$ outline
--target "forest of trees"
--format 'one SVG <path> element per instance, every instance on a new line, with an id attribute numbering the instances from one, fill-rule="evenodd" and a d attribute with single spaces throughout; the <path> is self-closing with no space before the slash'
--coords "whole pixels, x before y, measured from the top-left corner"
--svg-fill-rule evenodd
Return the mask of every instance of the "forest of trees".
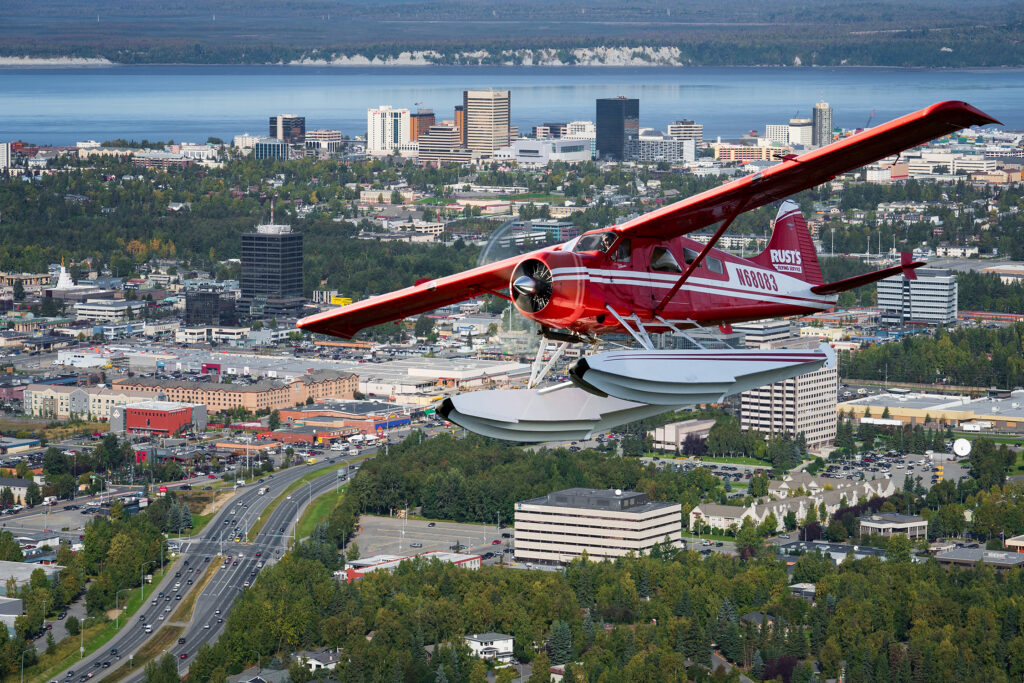
<path id="1" fill-rule="evenodd" d="M 934 335 L 920 334 L 907 337 L 899 341 L 869 347 L 852 354 L 844 354 L 840 364 L 844 377 L 869 380 L 882 380 L 887 378 L 889 382 L 936 383 L 964 386 L 1012 388 L 1024 385 L 1024 322 L 997 329 L 971 328 L 948 332 L 942 327 L 935 330 Z"/>

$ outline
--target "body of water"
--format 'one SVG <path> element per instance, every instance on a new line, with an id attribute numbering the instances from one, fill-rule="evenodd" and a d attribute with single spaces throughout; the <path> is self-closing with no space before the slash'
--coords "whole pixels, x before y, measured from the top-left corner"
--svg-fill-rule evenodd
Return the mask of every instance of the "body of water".
<path id="1" fill-rule="evenodd" d="M 595 119 L 595 99 L 622 95 L 640 99 L 640 126 L 662 129 L 676 119 L 693 119 L 705 125 L 705 138 L 735 137 L 796 116 L 810 117 L 813 104 L 822 98 L 833 106 L 835 126 L 862 128 L 873 114 L 873 125 L 942 100 L 963 99 L 1015 129 L 1024 129 L 1024 69 L 934 70 L 930 69 L 694 67 L 690 68 L 506 67 L 446 67 L 322 68 L 275 66 L 118 66 L 99 68 L 0 68 L 0 140 L 23 140 L 43 144 L 70 144 L 80 140 L 121 138 L 204 142 L 210 135 L 228 140 L 237 133 L 267 134 L 269 116 L 288 112 L 306 116 L 308 128 L 333 128 L 353 137 L 366 132 L 366 109 L 383 104 L 399 107 L 435 109 L 438 120 L 453 118 L 453 106 L 461 104 L 463 88 L 511 89 L 512 121 L 524 134 L 539 123 Z"/>

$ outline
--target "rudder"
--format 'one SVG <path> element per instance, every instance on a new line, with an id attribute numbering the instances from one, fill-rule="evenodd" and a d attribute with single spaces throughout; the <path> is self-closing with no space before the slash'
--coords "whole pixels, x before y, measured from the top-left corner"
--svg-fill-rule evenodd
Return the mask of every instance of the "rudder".
<path id="1" fill-rule="evenodd" d="M 815 286 L 824 283 L 815 247 L 805 220 L 797 204 L 791 200 L 785 200 L 779 208 L 772 235 L 765 250 L 751 260 L 762 266 L 799 279 Z"/>

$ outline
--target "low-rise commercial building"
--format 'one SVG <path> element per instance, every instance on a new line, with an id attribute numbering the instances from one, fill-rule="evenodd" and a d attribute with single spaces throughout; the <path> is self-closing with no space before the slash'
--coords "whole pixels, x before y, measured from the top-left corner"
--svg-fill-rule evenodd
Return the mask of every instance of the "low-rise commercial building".
<path id="1" fill-rule="evenodd" d="M 688 437 L 693 436 L 700 439 L 706 439 L 716 420 L 710 420 L 689 420 L 673 423 L 652 430 L 647 433 L 653 440 L 653 449 L 676 453 L 681 453 L 683 444 Z"/>
<path id="2" fill-rule="evenodd" d="M 361 578 L 366 574 L 376 571 L 385 571 L 392 572 L 403 562 L 421 558 L 425 560 L 436 560 L 442 562 L 447 562 L 465 569 L 476 570 L 480 569 L 482 558 L 478 555 L 468 555 L 439 551 L 429 551 L 420 554 L 404 556 L 390 555 L 379 555 L 347 561 L 343 572 L 336 573 L 344 576 L 349 582 Z"/>
<path id="3" fill-rule="evenodd" d="M 110 419 L 110 431 L 159 436 L 167 436 L 190 430 L 197 432 L 205 430 L 208 421 L 206 406 L 201 404 L 182 403 L 166 401 L 144 401 L 112 409 Z"/>
<path id="4" fill-rule="evenodd" d="M 890 537 L 897 533 L 903 534 L 912 539 L 917 538 L 926 538 L 928 522 L 919 516 L 891 513 L 878 513 L 869 516 L 860 518 L 859 533 L 863 535 L 877 534 L 886 537 Z"/>
<path id="5" fill-rule="evenodd" d="M 665 541 L 678 545 L 681 539 L 681 505 L 677 503 L 651 502 L 646 493 L 628 491 L 573 488 L 555 492 L 538 498 L 517 502 L 515 510 L 515 554 L 517 560 L 562 566 L 586 552 L 590 558 L 600 560 L 613 559 L 631 553 L 640 554 Z"/>
<path id="6" fill-rule="evenodd" d="M 91 298 L 84 302 L 75 303 L 76 319 L 110 323 L 121 321 L 139 316 L 146 307 L 146 302 L 109 299 L 95 299 Z"/>
<path id="7" fill-rule="evenodd" d="M 935 554 L 935 559 L 944 566 L 950 567 L 973 568 L 980 562 L 993 567 L 998 570 L 1003 571 L 1014 568 L 1024 567 L 1024 554 L 1005 551 L 994 551 L 981 548 L 955 548 Z"/>

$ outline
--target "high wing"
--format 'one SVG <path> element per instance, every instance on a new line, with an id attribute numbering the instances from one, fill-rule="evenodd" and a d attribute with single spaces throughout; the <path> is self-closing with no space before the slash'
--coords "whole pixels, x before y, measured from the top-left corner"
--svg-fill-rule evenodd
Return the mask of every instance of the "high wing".
<path id="1" fill-rule="evenodd" d="M 301 319 L 296 325 L 301 329 L 348 339 L 364 328 L 387 322 L 394 321 L 488 293 L 506 291 L 514 268 L 526 256 L 517 256 L 452 275 L 419 283 L 413 286 Z"/>
<path id="2" fill-rule="evenodd" d="M 941 102 L 799 156 L 792 156 L 772 167 L 680 201 L 621 224 L 614 230 L 627 236 L 668 239 L 692 232 L 744 211 L 751 210 L 830 180 L 836 176 L 966 127 L 1000 122 L 962 101 Z"/>
<path id="3" fill-rule="evenodd" d="M 816 150 L 789 158 L 767 170 L 744 177 L 629 221 L 613 229 L 628 236 L 668 239 L 694 231 L 744 211 L 756 208 L 829 180 L 838 175 L 966 127 L 1000 122 L 964 102 L 949 101 L 939 103 Z M 303 330 L 349 339 L 365 327 L 398 320 L 488 293 L 505 291 L 514 268 L 527 255 L 515 257 L 423 283 L 302 319 L 296 325 Z"/>

